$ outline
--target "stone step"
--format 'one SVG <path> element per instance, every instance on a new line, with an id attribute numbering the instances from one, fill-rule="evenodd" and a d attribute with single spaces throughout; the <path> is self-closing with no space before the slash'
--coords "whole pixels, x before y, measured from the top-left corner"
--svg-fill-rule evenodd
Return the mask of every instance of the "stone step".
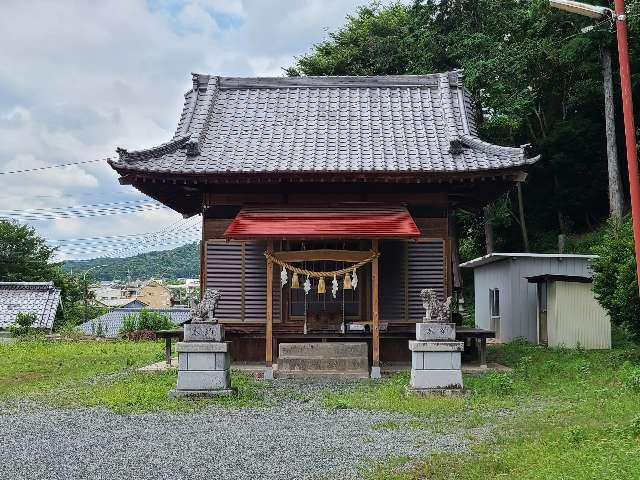
<path id="1" fill-rule="evenodd" d="M 359 371 L 368 372 L 368 359 L 366 356 L 354 357 L 329 358 L 314 356 L 315 357 L 300 356 L 281 356 L 278 360 L 278 367 L 279 371 Z"/>
<path id="2" fill-rule="evenodd" d="M 360 371 L 334 371 L 328 370 L 306 371 L 297 371 L 285 370 L 281 371 L 278 367 L 276 374 L 276 378 L 291 379 L 302 379 L 325 380 L 339 380 L 362 379 L 369 378 L 369 374 L 368 370 Z"/>
<path id="3" fill-rule="evenodd" d="M 368 354 L 367 343 L 363 342 L 307 342 L 303 343 L 279 343 L 279 357 L 281 358 L 290 356 L 315 358 L 319 357 L 330 358 L 359 357 L 367 357 Z"/>

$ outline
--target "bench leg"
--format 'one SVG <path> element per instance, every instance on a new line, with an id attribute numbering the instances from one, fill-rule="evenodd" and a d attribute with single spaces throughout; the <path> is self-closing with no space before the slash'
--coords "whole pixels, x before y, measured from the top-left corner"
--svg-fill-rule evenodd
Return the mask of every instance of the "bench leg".
<path id="1" fill-rule="evenodd" d="M 487 350 L 486 339 L 484 336 L 482 339 L 481 337 L 480 350 L 480 368 L 487 368 Z"/>
<path id="2" fill-rule="evenodd" d="M 170 365 L 171 363 L 171 337 L 167 336 L 165 339 L 165 360 L 166 364 Z"/>

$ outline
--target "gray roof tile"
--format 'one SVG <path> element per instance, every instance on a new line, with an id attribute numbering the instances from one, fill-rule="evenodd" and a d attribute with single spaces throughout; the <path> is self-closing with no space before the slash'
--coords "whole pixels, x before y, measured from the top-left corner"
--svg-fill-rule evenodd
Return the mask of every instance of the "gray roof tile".
<path id="1" fill-rule="evenodd" d="M 472 112 L 470 95 L 463 86 L 459 71 L 421 76 L 247 78 L 220 77 L 193 74 L 194 88 L 186 93 L 184 107 L 175 135 L 170 142 L 148 150 L 134 151 L 118 150 L 119 160 L 109 162 L 119 171 L 131 171 L 200 174 L 252 172 L 309 172 L 322 171 L 359 172 L 380 171 L 436 173 L 441 172 L 467 172 L 522 167 L 538 159 L 527 158 L 523 149 L 492 145 L 478 138 Z M 458 141 L 461 148 L 451 151 L 451 141 Z"/>
<path id="2" fill-rule="evenodd" d="M 34 327 L 41 328 L 52 329 L 58 306 L 60 303 L 60 290 L 54 287 L 53 282 L 0 282 L 0 329 L 5 329 L 15 322 L 16 316 L 19 312 L 28 313 L 35 313 L 37 317 Z"/>

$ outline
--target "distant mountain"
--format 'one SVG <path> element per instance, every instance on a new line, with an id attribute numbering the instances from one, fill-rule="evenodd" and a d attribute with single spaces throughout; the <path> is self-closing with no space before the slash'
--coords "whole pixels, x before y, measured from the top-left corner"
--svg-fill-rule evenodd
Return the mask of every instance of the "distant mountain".
<path id="1" fill-rule="evenodd" d="M 90 274 L 92 278 L 102 280 L 117 280 L 154 278 L 199 278 L 200 254 L 199 243 L 193 243 L 169 250 L 161 251 L 155 251 L 124 258 L 99 258 L 84 260 L 71 260 L 63 262 L 63 270 L 78 272 L 99 265 L 107 265 L 94 269 Z"/>

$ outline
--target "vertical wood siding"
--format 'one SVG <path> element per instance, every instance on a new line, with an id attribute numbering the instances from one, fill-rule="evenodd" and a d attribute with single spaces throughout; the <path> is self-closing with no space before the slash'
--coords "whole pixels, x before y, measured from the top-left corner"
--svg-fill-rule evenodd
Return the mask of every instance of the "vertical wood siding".
<path id="1" fill-rule="evenodd" d="M 222 295 L 217 316 L 221 322 L 265 322 L 266 312 L 266 264 L 264 253 L 266 246 L 265 242 L 248 242 L 216 240 L 209 240 L 207 244 L 206 265 L 206 287 L 219 289 Z M 274 321 L 280 321 L 280 292 L 279 279 L 274 284 Z"/>
<path id="2" fill-rule="evenodd" d="M 444 241 L 440 239 L 421 239 L 417 241 L 382 241 L 380 261 L 380 285 L 381 319 L 385 321 L 414 322 L 421 321 L 424 315 L 424 311 L 419 294 L 422 289 L 427 288 L 435 289 L 440 297 L 444 300 L 446 290 L 445 279 L 445 272 Z"/>
<path id="3" fill-rule="evenodd" d="M 436 290 L 439 296 L 443 301 L 446 295 L 445 274 L 445 248 L 443 239 L 422 239 L 408 242 L 407 254 L 408 298 L 408 315 L 409 321 L 414 322 L 422 321 L 424 314 L 424 310 L 420 296 L 420 291 L 425 288 L 430 288 Z"/>

